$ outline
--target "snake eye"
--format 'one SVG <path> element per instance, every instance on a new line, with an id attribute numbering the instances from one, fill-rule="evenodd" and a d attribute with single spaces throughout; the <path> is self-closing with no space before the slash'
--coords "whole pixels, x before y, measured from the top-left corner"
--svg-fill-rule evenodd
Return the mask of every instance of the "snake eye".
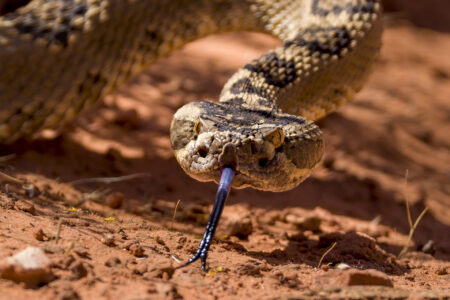
<path id="1" fill-rule="evenodd" d="M 195 122 L 193 130 L 195 135 L 198 136 L 200 133 L 201 128 L 202 124 L 200 120 L 199 119 Z"/>

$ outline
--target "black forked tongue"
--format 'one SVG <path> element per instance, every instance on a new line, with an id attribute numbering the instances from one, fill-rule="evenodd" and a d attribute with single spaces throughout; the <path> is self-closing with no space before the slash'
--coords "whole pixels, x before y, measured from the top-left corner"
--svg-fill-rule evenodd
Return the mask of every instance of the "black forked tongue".
<path id="1" fill-rule="evenodd" d="M 209 248 L 212 242 L 213 237 L 217 227 L 228 195 L 230 190 L 231 184 L 235 173 L 233 169 L 229 168 L 224 168 L 222 171 L 221 177 L 215 199 L 214 205 L 207 224 L 205 230 L 205 232 L 198 248 L 195 254 L 185 263 L 176 269 L 182 268 L 200 259 L 201 259 L 202 270 L 206 272 L 206 262 Z"/>

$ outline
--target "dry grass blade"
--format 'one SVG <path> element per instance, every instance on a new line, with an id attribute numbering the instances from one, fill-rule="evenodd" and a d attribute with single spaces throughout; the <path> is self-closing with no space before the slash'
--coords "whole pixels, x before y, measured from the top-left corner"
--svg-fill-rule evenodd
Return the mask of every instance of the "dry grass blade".
<path id="1" fill-rule="evenodd" d="M 68 183 L 71 185 L 75 185 L 91 183 L 102 183 L 107 184 L 120 182 L 138 178 L 147 177 L 151 177 L 151 173 L 134 173 L 136 174 L 131 174 L 123 176 L 115 177 L 107 177 L 91 178 L 81 179 L 70 182 Z"/>
<path id="2" fill-rule="evenodd" d="M 412 239 L 412 237 L 418 225 L 428 210 L 428 207 L 424 207 L 426 208 L 424 209 L 416 220 L 414 224 L 410 229 L 408 237 L 407 243 L 401 251 L 398 256 L 398 258 L 399 258 L 408 252 L 409 248 L 409 245 Z"/>
<path id="3" fill-rule="evenodd" d="M 412 239 L 412 237 L 418 225 L 428 210 L 428 207 L 425 207 L 424 209 L 416 220 L 413 225 L 410 209 L 408 198 L 409 197 L 405 196 L 405 202 L 406 212 L 410 229 L 409 231 L 408 238 L 406 245 L 402 248 L 401 252 L 398 254 L 398 258 L 402 257 L 402 256 L 408 252 L 410 243 Z M 410 171 L 406 170 L 405 177 L 405 187 L 407 186 L 408 182 L 408 176 L 409 172 Z"/>
<path id="4" fill-rule="evenodd" d="M 325 255 L 328 255 L 337 244 L 337 242 L 334 242 L 327 251 L 324 252 L 326 253 L 324 253 L 319 261 L 318 266 L 316 267 L 320 268 L 324 258 L 327 256 Z"/>
<path id="5" fill-rule="evenodd" d="M 63 219 L 62 221 L 62 218 L 60 218 L 57 225 L 57 231 L 55 237 L 55 243 L 57 244 L 59 240 L 61 231 L 62 223 Z"/>
<path id="6" fill-rule="evenodd" d="M 75 204 L 76 207 L 80 206 L 86 202 L 89 201 L 100 202 L 100 199 L 110 192 L 111 192 L 111 189 L 107 187 L 102 187 L 90 193 L 84 194 L 83 193 L 82 199 Z"/>
<path id="7" fill-rule="evenodd" d="M 175 220 L 177 211 L 179 205 L 181 200 L 179 199 L 176 204 L 174 211 L 173 218 L 173 220 Z"/>
<path id="8" fill-rule="evenodd" d="M 5 173 L 1 172 L 0 173 L 0 182 L 2 181 L 6 181 L 12 183 L 20 184 L 30 198 L 34 197 L 36 194 L 36 189 L 35 185 L 31 183 L 26 180 L 22 180 L 14 177 Z"/>
<path id="9" fill-rule="evenodd" d="M 177 211 L 181 200 L 179 199 L 176 204 L 174 210 L 173 216 L 170 228 L 173 229 L 173 223 L 175 220 Z"/>
<path id="10" fill-rule="evenodd" d="M 410 213 L 409 202 L 407 196 L 405 196 L 405 204 L 406 210 L 409 226 L 411 229 L 413 226 L 412 218 Z M 407 169 L 405 173 L 405 188 L 406 188 L 408 184 L 408 180 L 409 170 Z"/>
<path id="11" fill-rule="evenodd" d="M 23 184 L 24 184 L 24 181 L 23 181 L 19 179 L 2 172 L 0 172 L 0 178 L 2 181 L 6 181 L 14 183 Z"/>

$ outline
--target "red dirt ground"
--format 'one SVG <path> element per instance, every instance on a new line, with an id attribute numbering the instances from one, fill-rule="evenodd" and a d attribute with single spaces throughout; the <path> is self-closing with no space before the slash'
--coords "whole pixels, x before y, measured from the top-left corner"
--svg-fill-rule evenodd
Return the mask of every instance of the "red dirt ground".
<path id="1" fill-rule="evenodd" d="M 57 299 L 98 298 L 120 299 L 197 298 L 267 298 L 320 288 L 320 279 L 343 262 L 356 270 L 375 269 L 386 274 L 395 287 L 411 290 L 450 289 L 450 35 L 395 22 L 388 18 L 381 59 L 370 81 L 353 102 L 318 123 L 325 133 L 326 153 L 322 163 L 310 178 L 294 190 L 283 193 L 266 193 L 248 189 L 232 191 L 209 256 L 210 272 L 203 274 L 198 263 L 174 272 L 173 267 L 189 258 L 198 245 L 216 190 L 216 184 L 197 182 L 185 175 L 174 159 L 168 139 L 171 117 L 179 106 L 197 99 L 216 99 L 224 82 L 236 69 L 279 43 L 272 38 L 257 34 L 228 34 L 200 40 L 155 65 L 96 108 L 81 115 L 76 121 L 65 127 L 57 138 L 42 138 L 30 144 L 19 144 L 1 151 L 3 155 L 14 153 L 14 157 L 3 157 L 0 167 L 3 172 L 32 182 L 40 191 L 30 198 L 19 185 L 3 182 L 0 188 L 0 259 L 7 258 L 30 245 L 43 248 L 52 262 L 51 269 L 56 278 L 44 286 L 31 288 L 0 278 L 1 299 L 53 298 Z M 409 228 L 404 201 L 409 200 L 413 222 L 425 208 L 430 208 L 414 233 L 410 252 L 400 259 L 396 257 L 407 242 Z M 72 181 L 86 178 L 122 176 L 144 172 L 136 178 L 106 185 Z M 335 241 L 337 245 L 325 256 L 321 268 L 316 267 L 323 254 Z M 61 227 L 58 244 L 54 240 L 59 222 Z"/>

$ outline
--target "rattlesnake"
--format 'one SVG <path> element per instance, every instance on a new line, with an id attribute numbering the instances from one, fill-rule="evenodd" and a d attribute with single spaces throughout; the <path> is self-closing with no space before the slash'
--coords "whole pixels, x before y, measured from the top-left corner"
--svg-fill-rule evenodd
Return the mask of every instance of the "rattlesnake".
<path id="1" fill-rule="evenodd" d="M 185 0 L 163 1 L 133 0 L 33 0 L 26 4 L 0 17 L 0 144 L 6 144 L 72 118 L 77 112 L 97 101 L 116 87 L 154 61 L 190 41 L 213 33 L 240 30 L 267 32 L 285 41 L 282 46 L 249 63 L 231 77 L 222 91 L 219 103 L 200 101 L 186 105 L 175 114 L 171 128 L 171 141 L 177 160 L 188 174 L 201 181 L 219 180 L 221 167 L 231 164 L 236 171 L 233 187 L 251 187 L 263 190 L 281 191 L 293 188 L 309 175 L 322 156 L 323 146 L 321 132 L 313 122 L 331 112 L 349 100 L 362 86 L 379 51 L 381 34 L 380 5 L 377 0 L 244 0 Z"/>
<path id="2" fill-rule="evenodd" d="M 309 175 L 322 156 L 323 144 L 321 132 L 313 122 L 331 112 L 349 100 L 362 86 L 379 52 L 381 35 L 380 6 L 377 0 L 177 0 L 171 1 L 125 0 L 22 0 L 0 18 L 0 133 L 0 144 L 10 143 L 72 118 L 76 113 L 100 99 L 130 77 L 138 73 L 151 62 L 190 41 L 213 33 L 238 30 L 260 31 L 275 35 L 284 41 L 283 45 L 246 65 L 232 76 L 223 88 L 219 103 L 199 101 L 185 105 L 176 112 L 171 124 L 171 143 L 178 161 L 186 173 L 201 181 L 221 181 L 212 214 L 199 249 L 189 263 L 200 258 L 205 269 L 207 253 L 232 182 L 235 188 L 248 187 L 271 191 L 281 191 L 293 188 Z"/>

